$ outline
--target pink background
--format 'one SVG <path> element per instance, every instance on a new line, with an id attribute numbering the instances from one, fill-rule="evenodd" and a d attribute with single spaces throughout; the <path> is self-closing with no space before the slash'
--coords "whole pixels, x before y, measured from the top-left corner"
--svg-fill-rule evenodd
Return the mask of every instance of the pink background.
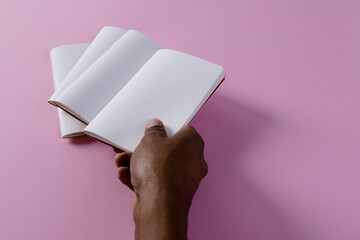
<path id="1" fill-rule="evenodd" d="M 25 0 L 21 1 L 0 1 L 0 134 L 0 239 L 8 240 L 23 239 L 132 239 L 134 228 L 131 213 L 133 194 L 117 180 L 112 149 L 101 143 L 87 139 L 65 140 L 60 138 L 56 109 L 46 102 L 53 91 L 49 50 L 57 45 L 90 42 L 102 26 L 110 25 L 139 30 L 167 47 L 186 52 L 223 65 L 228 78 L 202 109 L 192 122 L 205 139 L 209 174 L 202 183 L 191 208 L 189 227 L 189 239 L 254 239 L 258 240 L 321 239 L 360 240 L 360 107 L 360 46 L 360 1 L 340 0 L 291 1 L 287 0 L 261 1 L 164 1 L 124 1 Z"/>

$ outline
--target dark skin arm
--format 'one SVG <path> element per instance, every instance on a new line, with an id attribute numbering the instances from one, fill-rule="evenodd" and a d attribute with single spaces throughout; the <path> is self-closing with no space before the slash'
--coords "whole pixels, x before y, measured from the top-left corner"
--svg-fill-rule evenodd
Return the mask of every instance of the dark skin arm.
<path id="1" fill-rule="evenodd" d="M 119 153 L 115 156 L 115 163 L 118 168 L 118 178 L 126 185 L 135 192 L 136 197 L 133 204 L 133 216 L 136 227 L 135 230 L 135 239 L 140 240 L 146 239 L 150 240 L 173 239 L 187 239 L 188 212 L 194 195 L 202 179 L 207 173 L 207 165 L 204 159 L 203 153 L 204 149 L 204 143 L 201 137 L 192 126 L 185 126 L 170 138 L 167 137 L 165 129 L 161 121 L 157 119 L 152 119 L 147 124 L 144 135 L 140 143 L 133 153 L 131 154 L 125 152 Z"/>

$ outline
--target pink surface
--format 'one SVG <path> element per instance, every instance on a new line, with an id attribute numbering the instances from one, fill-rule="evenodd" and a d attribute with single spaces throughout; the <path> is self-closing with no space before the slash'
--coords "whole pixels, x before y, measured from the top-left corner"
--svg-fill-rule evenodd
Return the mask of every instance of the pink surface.
<path id="1" fill-rule="evenodd" d="M 50 48 L 63 44 L 89 42 L 104 24 L 140 30 L 167 47 L 193 54 L 223 65 L 228 78 L 202 109 L 192 122 L 205 139 L 209 174 L 202 183 L 191 208 L 189 234 L 190 239 L 275 239 L 279 240 L 300 239 L 338 239 L 347 240 L 360 239 L 360 107 L 360 69 L 359 65 L 360 47 L 360 1 L 331 0 L 327 1 L 164 1 L 76 1 L 72 0 L 52 1 L 39 0 L 35 1 L 0 1 L 0 106 L 1 110 L 0 171 L 0 239 L 8 240 L 23 239 L 132 239 L 134 229 L 131 213 L 133 194 L 117 180 L 112 149 L 100 143 L 86 139 L 62 140 L 60 136 L 56 109 L 46 102 L 53 91 L 49 54 Z"/>

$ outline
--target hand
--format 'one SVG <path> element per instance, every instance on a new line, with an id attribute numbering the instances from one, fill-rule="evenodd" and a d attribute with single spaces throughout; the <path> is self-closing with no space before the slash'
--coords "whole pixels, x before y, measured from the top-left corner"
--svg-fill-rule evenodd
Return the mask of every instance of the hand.
<path id="1" fill-rule="evenodd" d="M 201 137 L 194 128 L 188 125 L 180 129 L 175 135 L 170 138 L 167 137 L 164 126 L 160 120 L 156 119 L 152 119 L 147 123 L 144 136 L 138 146 L 132 154 L 124 152 L 120 153 L 115 156 L 115 162 L 118 168 L 118 176 L 121 181 L 135 192 L 136 196 L 133 207 L 133 215 L 137 230 L 142 223 L 151 224 L 155 222 L 160 226 L 154 226 L 152 230 L 158 233 L 160 228 L 165 224 L 174 230 L 167 233 L 177 232 L 176 237 L 171 239 L 184 239 L 178 236 L 182 236 L 186 238 L 187 218 L 192 199 L 202 179 L 207 173 L 207 165 L 204 159 L 203 153 L 204 149 L 204 143 Z M 141 236 L 141 230 L 139 230 L 135 236 Z M 147 232 L 143 234 L 149 236 Z"/>

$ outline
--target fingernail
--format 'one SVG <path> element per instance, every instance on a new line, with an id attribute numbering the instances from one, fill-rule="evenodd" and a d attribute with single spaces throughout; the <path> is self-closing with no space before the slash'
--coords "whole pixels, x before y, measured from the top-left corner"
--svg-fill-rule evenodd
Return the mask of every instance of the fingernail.
<path id="1" fill-rule="evenodd" d="M 156 126 L 163 126 L 163 124 L 159 119 L 155 118 L 154 118 L 150 120 L 149 120 L 146 125 L 146 128 L 148 128 Z"/>

